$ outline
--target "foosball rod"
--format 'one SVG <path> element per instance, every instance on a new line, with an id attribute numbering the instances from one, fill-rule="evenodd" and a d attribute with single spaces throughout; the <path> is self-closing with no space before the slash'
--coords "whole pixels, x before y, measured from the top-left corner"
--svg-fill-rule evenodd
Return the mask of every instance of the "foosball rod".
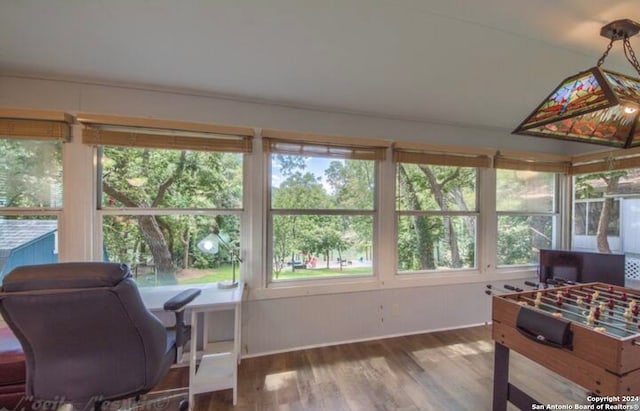
<path id="1" fill-rule="evenodd" d="M 559 307 L 556 305 L 547 303 L 541 301 L 539 304 L 550 308 L 560 312 L 567 313 L 582 319 L 587 320 L 587 316 L 578 312 L 569 311 Z M 593 326 L 595 327 L 596 325 L 595 323 L 602 324 L 606 325 L 612 328 L 614 328 L 629 334 L 636 334 L 625 328 L 623 328 L 613 324 L 610 322 L 603 319 L 595 319 Z M 522 299 L 526 301 L 527 300 L 534 302 L 533 307 L 537 308 L 535 305 L 535 300 L 527 296 L 521 296 Z M 637 324 L 629 323 L 629 324 L 635 326 L 636 328 Z M 591 325 L 587 321 L 587 325 Z M 548 300 L 550 298 L 544 297 Z"/>
<path id="2" fill-rule="evenodd" d="M 615 321 L 621 323 L 628 325 L 635 326 L 639 325 L 636 323 L 630 322 L 616 317 L 612 315 L 608 316 L 610 321 L 605 321 L 606 315 L 606 310 L 600 310 L 603 319 L 598 319 L 598 321 L 605 323 L 617 328 L 611 321 Z M 575 307 L 586 310 L 589 309 L 586 307 L 581 307 L 576 302 Z M 543 296 L 547 300 L 553 301 L 553 299 L 547 296 Z M 570 301 L 574 301 L 569 297 L 565 297 L 561 297 Z M 575 316 L 576 315 L 584 317 L 584 315 L 572 312 Z M 594 310 L 596 308 L 597 300 L 593 306 Z M 559 309 L 556 303 L 555 309 Z M 554 304 L 549 304 L 545 303 L 545 305 L 552 305 Z M 615 311 L 609 310 L 611 312 L 615 313 Z"/>
<path id="3" fill-rule="evenodd" d="M 553 279 L 555 284 L 581 285 L 589 288 L 599 292 L 599 294 L 605 294 L 610 297 L 620 298 L 623 294 L 628 296 L 631 295 L 634 299 L 639 300 L 640 298 L 640 294 L 633 293 L 628 293 L 627 290 L 618 292 L 620 293 L 610 291 L 610 288 L 605 288 L 601 286 L 597 285 L 589 285 L 589 283 L 583 283 L 566 280 L 560 277 L 558 277 Z M 577 288 L 576 290 L 585 292 L 582 288 Z"/>
<path id="4" fill-rule="evenodd" d="M 627 295 L 627 298 L 633 298 L 636 302 L 640 302 L 640 295 L 633 293 L 630 294 L 634 297 L 629 297 L 629 294 L 625 291 L 618 294 L 609 292 L 608 289 L 596 286 L 589 286 L 585 283 L 579 283 L 562 279 L 563 278 L 555 278 L 553 283 L 556 284 L 582 285 L 588 287 L 588 290 L 592 290 L 597 291 L 599 295 L 606 296 L 610 298 L 613 298 L 618 301 L 622 301 L 622 294 Z M 582 288 L 573 288 L 572 291 L 580 292 L 586 294 L 589 292 Z M 590 293 L 593 294 L 593 292 Z"/>
<path id="5" fill-rule="evenodd" d="M 488 290 L 493 290 L 498 292 L 501 293 L 500 295 L 516 293 L 514 292 L 520 292 L 524 291 L 523 289 L 507 284 L 505 284 L 501 286 L 497 286 L 490 284 L 486 284 L 486 288 L 485 292 L 487 295 L 491 295 L 491 291 Z"/>
<path id="6" fill-rule="evenodd" d="M 637 305 L 638 301 L 635 299 L 623 300 L 617 296 L 611 296 L 611 294 L 603 293 L 597 288 L 594 292 L 590 292 L 590 290 L 580 289 L 571 289 L 569 294 L 578 294 L 583 297 L 593 298 L 594 293 L 598 291 L 598 298 L 609 298 L 609 301 L 605 301 L 608 303 L 613 301 L 613 307 L 608 307 L 610 311 L 619 312 L 623 315 L 623 310 L 626 310 L 632 303 Z M 563 298 L 569 298 L 563 295 L 562 295 Z"/>
<path id="7" fill-rule="evenodd" d="M 606 320 L 606 310 L 601 310 L 602 319 L 598 319 L 598 323 L 603 323 L 615 328 L 625 331 L 629 331 L 615 325 L 612 321 L 630 326 L 636 327 L 637 323 L 630 322 L 625 319 L 619 318 L 614 315 L 609 316 L 609 321 Z M 495 290 L 504 294 L 508 294 L 514 292 L 520 292 L 525 291 L 520 288 L 506 284 L 501 288 L 497 288 L 491 284 L 487 284 L 485 293 L 488 295 L 492 295 L 491 290 Z M 583 314 L 561 309 L 557 305 L 545 303 L 545 306 L 550 306 L 561 311 L 575 315 L 575 316 L 587 319 L 587 316 L 583 315 Z M 577 299 L 576 299 L 562 295 L 562 298 L 576 303 L 575 306 L 582 309 L 577 303 Z M 624 316 L 624 313 L 618 310 L 617 311 L 615 305 L 614 308 L 608 310 L 611 312 L 620 316 Z M 547 295 L 550 291 L 543 292 L 539 291 L 544 298 L 549 301 L 553 301 L 553 299 Z M 573 290 L 575 291 L 579 291 L 584 294 L 588 294 L 587 292 L 580 290 Z M 594 309 L 598 301 L 594 301 L 593 303 Z M 523 300 L 529 297 L 522 296 Z M 586 303 L 590 305 L 592 303 Z"/>
<path id="8" fill-rule="evenodd" d="M 503 294 L 496 294 L 499 295 L 510 294 L 515 291 L 518 292 L 523 290 L 516 287 L 505 284 L 503 288 L 498 288 L 487 283 L 485 293 L 489 295 L 495 294 L 490 290 L 494 290 Z M 583 319 L 587 320 L 587 316 L 574 312 L 558 308 L 556 305 L 544 303 L 542 304 L 553 309 L 568 313 Z M 625 328 L 622 328 L 610 323 L 609 321 L 597 319 L 598 324 L 604 324 L 628 334 L 636 334 Z M 613 320 L 635 327 L 639 324 L 629 322 L 613 317 Z M 533 287 L 539 285 L 525 280 L 525 285 Z M 552 292 L 549 290 L 543 293 L 548 301 L 552 299 L 546 296 L 546 292 Z M 634 341 L 633 344 L 640 346 L 640 341 Z M 579 290 L 583 293 L 587 294 L 587 291 Z M 520 297 L 524 299 L 528 297 L 522 296 Z M 586 325 L 591 326 L 587 321 Z M 596 327 L 595 323 L 592 327 Z M 576 291 L 573 288 L 572 291 Z"/>
<path id="9" fill-rule="evenodd" d="M 633 293 L 629 293 L 626 291 L 620 292 L 619 294 L 610 292 L 608 289 L 603 289 L 602 287 L 596 286 L 588 286 L 591 287 L 597 291 L 601 294 L 605 294 L 609 296 L 618 298 L 622 296 L 622 294 L 626 294 L 627 298 L 632 298 L 636 300 L 640 300 L 640 294 Z"/>
<path id="10" fill-rule="evenodd" d="M 587 319 L 588 317 L 578 312 L 574 312 L 563 309 L 553 304 L 542 303 L 543 305 L 559 311 L 571 314 L 579 318 Z M 629 333 L 628 329 L 620 327 L 605 319 L 605 313 L 602 313 L 602 319 L 597 319 L 598 323 L 607 325 L 613 328 Z M 524 291 L 521 289 L 505 284 L 503 288 L 497 290 L 505 293 L 509 293 L 513 291 Z M 609 317 L 614 321 L 635 327 L 637 326 L 637 324 L 613 317 Z M 543 297 L 547 300 L 553 301 L 548 295 L 549 290 L 545 292 L 539 291 Z M 535 306 L 535 299 L 523 295 L 520 297 L 524 300 L 527 299 L 534 302 L 534 308 Z M 495 289 L 495 287 L 491 285 L 487 285 L 487 289 Z M 491 291 L 485 291 L 486 294 L 491 295 Z M 564 299 L 573 300 L 563 296 Z M 577 304 L 576 307 L 580 308 Z"/>
<path id="11" fill-rule="evenodd" d="M 608 307 L 611 300 L 607 301 L 603 301 L 600 299 L 591 299 L 593 295 L 583 290 L 571 289 L 572 290 L 557 291 L 556 299 L 560 298 L 564 300 L 575 302 L 575 306 L 585 309 L 589 307 L 582 307 L 578 302 L 578 297 L 583 298 L 589 298 L 585 302 L 583 299 L 583 304 L 594 307 L 598 306 L 603 313 L 607 311 L 611 312 L 610 316 L 619 315 L 626 319 L 625 313 L 626 309 L 622 303 L 615 304 L 615 301 L 613 307 Z M 632 325 L 632 323 L 628 321 L 620 319 L 614 317 L 613 319 L 617 321 Z M 544 295 L 546 299 L 553 300 L 546 293 Z M 564 294 L 568 291 L 571 291 L 569 295 Z M 604 303 L 605 307 L 601 308 Z"/>

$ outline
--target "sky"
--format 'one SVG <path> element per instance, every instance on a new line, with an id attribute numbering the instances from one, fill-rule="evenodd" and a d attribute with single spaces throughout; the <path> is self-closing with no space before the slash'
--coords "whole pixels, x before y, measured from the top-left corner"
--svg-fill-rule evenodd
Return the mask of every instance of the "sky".
<path id="1" fill-rule="evenodd" d="M 325 171 L 329 166 L 332 161 L 338 161 L 345 162 L 342 160 L 333 158 L 311 157 L 302 157 L 305 159 L 306 165 L 304 172 L 309 172 L 317 177 L 321 177 L 320 181 L 327 192 L 331 192 L 331 187 L 327 182 L 325 176 Z M 280 168 L 276 162 L 272 160 L 272 172 L 271 185 L 278 188 L 285 179 L 280 172 Z"/>

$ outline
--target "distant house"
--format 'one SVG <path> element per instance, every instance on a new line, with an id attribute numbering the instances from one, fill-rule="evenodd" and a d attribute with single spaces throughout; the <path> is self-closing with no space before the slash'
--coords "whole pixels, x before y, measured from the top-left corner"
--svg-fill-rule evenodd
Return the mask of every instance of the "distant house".
<path id="1" fill-rule="evenodd" d="M 614 198 L 614 207 L 611 211 L 610 221 L 607 232 L 609 246 L 612 252 L 629 254 L 640 255 L 640 169 L 628 170 L 628 174 L 620 179 L 617 189 L 607 195 Z M 602 208 L 603 198 L 589 198 L 591 199 L 575 200 L 574 208 L 573 249 L 581 251 L 597 251 L 596 235 L 600 212 Z M 595 193 L 603 193 L 606 189 L 606 184 L 599 179 L 590 183 Z"/>
<path id="2" fill-rule="evenodd" d="M 28 264 L 41 264 L 54 263 L 58 261 L 57 240 L 57 220 L 28 220 L 20 219 L 14 220 L 0 219 L 0 280 L 15 267 Z"/>
<path id="3" fill-rule="evenodd" d="M 620 178 L 617 190 L 606 195 L 614 199 L 614 204 L 607 230 L 607 239 L 611 252 L 626 254 L 626 277 L 635 280 L 640 280 L 640 169 L 627 170 L 627 175 Z M 579 251 L 597 251 L 597 241 L 596 237 L 598 224 L 603 202 L 603 195 L 607 189 L 604 180 L 598 179 L 590 183 L 594 191 L 594 198 L 575 200 L 574 205 L 574 216 L 572 248 Z"/>

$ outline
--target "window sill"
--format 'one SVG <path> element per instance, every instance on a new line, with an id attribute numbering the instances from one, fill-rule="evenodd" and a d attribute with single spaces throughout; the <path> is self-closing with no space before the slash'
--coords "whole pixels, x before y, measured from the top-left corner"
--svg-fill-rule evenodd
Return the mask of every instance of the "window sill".
<path id="1" fill-rule="evenodd" d="M 371 277 L 361 278 L 352 277 L 345 279 L 322 280 L 298 282 L 274 283 L 265 288 L 249 288 L 249 300 L 261 300 L 331 294 L 349 293 L 380 290 L 464 284 L 483 283 L 497 281 L 520 280 L 536 278 L 536 267 L 522 267 L 518 268 L 512 268 L 484 274 L 477 271 L 437 272 L 427 273 L 394 275 L 392 279 L 386 280 Z"/>

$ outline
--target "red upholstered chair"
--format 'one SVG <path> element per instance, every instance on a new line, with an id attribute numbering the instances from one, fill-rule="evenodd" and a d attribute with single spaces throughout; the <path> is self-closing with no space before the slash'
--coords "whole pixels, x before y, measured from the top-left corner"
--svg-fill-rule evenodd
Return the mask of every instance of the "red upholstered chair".
<path id="1" fill-rule="evenodd" d="M 0 409 L 5 408 L 12 411 L 22 401 L 25 394 L 25 359 L 21 345 L 9 328 L 0 328 Z"/>

